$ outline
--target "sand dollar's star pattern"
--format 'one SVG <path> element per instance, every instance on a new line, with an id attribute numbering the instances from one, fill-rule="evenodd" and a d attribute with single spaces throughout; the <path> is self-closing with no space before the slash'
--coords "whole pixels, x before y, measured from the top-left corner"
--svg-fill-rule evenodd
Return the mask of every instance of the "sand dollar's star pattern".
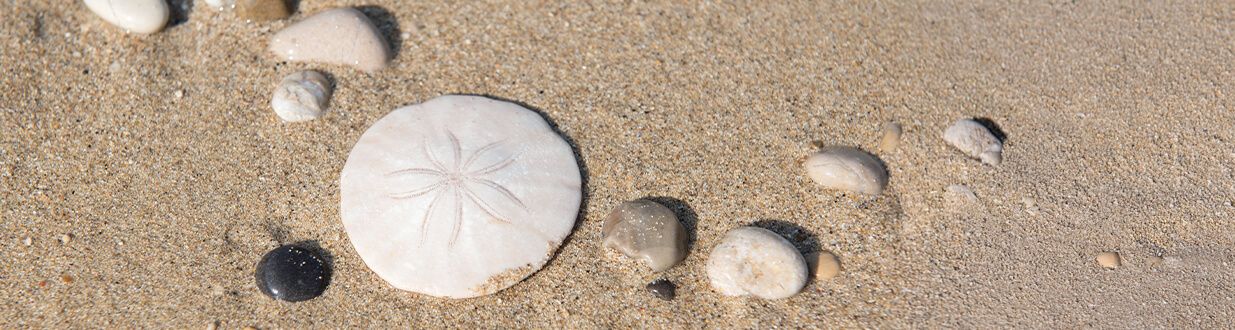
<path id="1" fill-rule="evenodd" d="M 409 176 L 417 175 L 434 177 L 438 179 L 426 186 L 387 194 L 392 199 L 412 199 L 429 198 L 429 204 L 419 223 L 421 236 L 418 244 L 423 244 L 430 218 L 442 205 L 442 197 L 450 195 L 454 202 L 448 210 L 453 220 L 451 234 L 447 246 L 453 246 L 459 235 L 464 215 L 465 203 L 470 203 L 497 222 L 505 224 L 512 224 L 511 218 L 502 214 L 493 206 L 497 203 L 511 203 L 526 212 L 527 208 L 523 201 L 505 186 L 487 177 L 512 165 L 517 159 L 513 156 L 505 157 L 494 163 L 483 166 L 475 166 L 477 161 L 486 153 L 500 146 L 500 141 L 488 144 L 476 150 L 464 159 L 459 141 L 452 132 L 446 132 L 452 152 L 448 165 L 427 149 L 428 143 L 422 143 L 424 156 L 430 163 L 431 167 L 413 167 L 401 169 L 386 173 L 386 177 Z M 487 189 L 495 192 L 497 197 L 493 195 L 481 195 L 477 193 L 481 189 Z"/>

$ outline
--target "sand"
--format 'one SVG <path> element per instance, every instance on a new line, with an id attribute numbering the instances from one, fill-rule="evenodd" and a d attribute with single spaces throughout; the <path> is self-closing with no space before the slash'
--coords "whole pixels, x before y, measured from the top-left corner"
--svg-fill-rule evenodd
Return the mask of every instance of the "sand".
<path id="1" fill-rule="evenodd" d="M 443 3 L 435 1 L 303 1 L 292 20 L 334 5 L 366 5 L 398 49 L 392 67 L 371 75 L 345 67 L 278 62 L 265 50 L 269 36 L 290 21 L 247 23 L 197 2 L 164 32 L 148 36 L 125 35 L 97 18 L 76 1 L 0 1 L 0 328 L 75 327 L 241 328 L 433 327 L 448 326 L 561 328 L 646 327 L 1097 327 L 1222 327 L 1235 322 L 1233 198 L 1235 55 L 1231 50 L 1235 3 L 1223 2 L 884 2 L 565 4 L 513 1 Z M 586 174 L 585 203 L 574 233 L 548 265 L 525 281 L 495 295 L 465 300 L 435 299 L 392 289 L 366 268 L 350 246 L 339 219 L 338 174 L 352 145 L 368 125 L 395 108 L 450 93 L 484 94 L 523 103 L 542 112 L 573 144 Z M 803 293 L 778 302 L 724 297 L 709 288 L 704 270 L 707 253 L 729 229 L 746 224 L 765 226 L 787 236 L 802 250 L 835 252 L 845 269 L 833 280 L 809 283 Z M 684 264 L 655 275 L 599 247 L 602 218 L 621 201 L 652 195 L 677 204 L 694 239 Z M 892 120 L 905 127 L 900 147 L 880 155 L 892 175 L 887 192 L 872 201 L 812 185 L 798 162 L 817 141 L 877 150 L 881 125 Z M 253 270 L 263 252 L 296 241 L 327 250 L 336 275 L 324 296 L 300 304 L 275 302 L 256 291 Z M 313 122 L 286 125 L 269 110 L 269 96 L 280 77 L 301 69 L 328 70 L 338 85 L 329 114 Z M 939 137 L 946 124 L 968 116 L 991 119 L 1007 134 L 1003 164 L 986 166 L 953 150 Z M 644 291 L 645 283 L 663 276 L 678 284 L 678 299 L 663 302 Z M 960 207 L 945 202 L 944 188 L 954 183 L 971 188 L 979 200 Z M 1092 259 L 1102 251 L 1119 252 L 1123 267 L 1102 269 Z"/>

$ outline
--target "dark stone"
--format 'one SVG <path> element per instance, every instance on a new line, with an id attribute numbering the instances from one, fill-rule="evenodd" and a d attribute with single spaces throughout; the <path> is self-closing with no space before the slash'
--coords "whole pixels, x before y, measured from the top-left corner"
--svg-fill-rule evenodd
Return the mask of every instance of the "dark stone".
<path id="1" fill-rule="evenodd" d="M 329 282 L 329 270 L 319 255 L 311 250 L 296 246 L 285 245 L 268 252 L 257 265 L 256 278 L 258 288 L 266 295 L 279 300 L 297 302 L 315 298 L 323 293 Z"/>
<path id="2" fill-rule="evenodd" d="M 647 284 L 646 289 L 655 296 L 663 300 L 669 301 L 675 298 L 676 294 L 676 286 L 671 281 L 664 279 L 660 279 Z"/>

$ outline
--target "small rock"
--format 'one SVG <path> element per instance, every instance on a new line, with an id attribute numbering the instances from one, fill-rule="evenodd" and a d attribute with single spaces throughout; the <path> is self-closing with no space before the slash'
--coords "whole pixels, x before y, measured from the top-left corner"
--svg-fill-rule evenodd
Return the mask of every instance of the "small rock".
<path id="1" fill-rule="evenodd" d="M 267 253 L 258 264 L 256 273 L 257 287 L 266 295 L 279 300 L 297 302 L 315 298 L 323 293 L 329 281 L 329 272 L 321 258 L 315 252 L 296 246 L 286 245 L 277 248 Z"/>
<path id="2" fill-rule="evenodd" d="M 222 10 L 233 7 L 235 3 L 235 0 L 205 0 L 208 6 L 212 7 L 216 10 Z"/>
<path id="3" fill-rule="evenodd" d="M 903 132 L 902 126 L 900 124 L 893 122 L 886 122 L 883 127 L 883 132 L 879 144 L 879 151 L 884 153 L 892 151 L 899 147 Z"/>
<path id="4" fill-rule="evenodd" d="M 65 284 L 71 284 L 74 282 L 74 278 L 72 276 L 65 274 L 60 277 L 62 283 Z"/>
<path id="5" fill-rule="evenodd" d="M 217 330 L 218 328 L 218 322 L 216 321 L 212 321 L 208 323 L 206 327 L 206 330 Z"/>
<path id="6" fill-rule="evenodd" d="M 985 126 L 972 119 L 963 119 L 957 121 L 944 132 L 943 136 L 944 140 L 956 148 L 972 157 L 980 159 L 984 163 L 991 165 L 999 165 L 1002 160 L 1003 143 Z"/>
<path id="7" fill-rule="evenodd" d="M 98 16 L 109 23 L 130 32 L 148 34 L 160 31 L 166 24 L 170 15 L 170 10 L 165 0 L 84 0 L 85 6 Z"/>
<path id="8" fill-rule="evenodd" d="M 22 243 L 26 246 L 31 246 L 33 241 L 31 237 L 25 237 L 22 241 Z"/>
<path id="9" fill-rule="evenodd" d="M 780 299 L 789 297 L 800 291 L 806 284 L 808 273 L 807 265 L 803 257 L 791 243 L 782 237 L 766 229 L 748 226 L 732 230 L 724 238 L 712 251 L 707 262 L 707 273 L 712 287 L 724 295 L 733 296 L 742 296 L 751 295 L 765 299 Z"/>
<path id="10" fill-rule="evenodd" d="M 183 98 L 185 94 L 186 93 L 182 90 L 177 90 L 174 92 L 174 96 L 177 98 Z"/>
<path id="11" fill-rule="evenodd" d="M 674 299 L 676 295 L 676 288 L 675 284 L 668 280 L 664 279 L 659 279 L 646 285 L 646 289 L 656 297 L 666 301 L 670 301 Z"/>
<path id="12" fill-rule="evenodd" d="M 62 244 L 66 244 L 70 243 L 73 237 L 71 234 L 62 234 L 59 239 L 59 240 Z"/>
<path id="13" fill-rule="evenodd" d="M 879 195 L 888 183 L 888 173 L 883 164 L 873 155 L 852 147 L 834 146 L 825 148 L 807 158 L 805 165 L 809 177 L 816 183 L 829 188 L 854 192 L 869 195 Z"/>
<path id="14" fill-rule="evenodd" d="M 1097 263 L 1101 266 L 1108 269 L 1115 269 L 1121 266 L 1122 262 L 1121 258 L 1119 254 L 1115 252 L 1103 252 L 1098 254 L 1096 258 Z"/>
<path id="15" fill-rule="evenodd" d="M 828 280 L 837 276 L 840 271 L 840 261 L 834 254 L 824 251 L 810 253 L 804 257 L 816 280 Z"/>
<path id="16" fill-rule="evenodd" d="M 333 90 L 329 80 L 321 73 L 312 70 L 296 72 L 283 78 L 281 82 L 272 95 L 271 105 L 277 115 L 286 122 L 296 122 L 312 120 L 320 117 L 326 109 Z"/>
<path id="17" fill-rule="evenodd" d="M 364 13 L 352 8 L 336 8 L 323 11 L 285 28 L 272 37 L 269 48 L 279 58 L 290 61 L 299 61 L 318 62 L 352 66 L 363 71 L 372 73 L 387 67 L 392 55 L 390 48 L 381 33 Z"/>
<path id="18" fill-rule="evenodd" d="M 282 19 L 290 16 L 290 11 L 285 0 L 235 0 L 234 6 L 237 16 L 249 20 L 255 20 L 264 21 Z"/>
<path id="19" fill-rule="evenodd" d="M 614 249 L 630 257 L 643 260 L 653 271 L 662 271 L 672 267 L 685 258 L 687 236 L 683 227 L 670 209 L 658 203 L 648 200 L 636 200 L 623 203 L 613 210 L 605 220 L 602 227 L 603 247 Z"/>

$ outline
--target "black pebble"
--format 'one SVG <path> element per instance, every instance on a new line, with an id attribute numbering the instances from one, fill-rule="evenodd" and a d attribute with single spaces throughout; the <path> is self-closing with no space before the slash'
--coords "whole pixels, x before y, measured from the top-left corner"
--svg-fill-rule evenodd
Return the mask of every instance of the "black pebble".
<path id="1" fill-rule="evenodd" d="M 258 288 L 265 294 L 276 299 L 293 302 L 298 302 L 314 298 L 322 294 L 329 282 L 329 271 L 322 259 L 314 252 L 304 248 L 290 245 L 285 245 L 268 252 L 257 265 L 256 278 Z"/>
<path id="2" fill-rule="evenodd" d="M 655 296 L 663 300 L 669 301 L 675 298 L 676 286 L 672 282 L 665 279 L 660 279 L 647 284 L 646 289 Z"/>

